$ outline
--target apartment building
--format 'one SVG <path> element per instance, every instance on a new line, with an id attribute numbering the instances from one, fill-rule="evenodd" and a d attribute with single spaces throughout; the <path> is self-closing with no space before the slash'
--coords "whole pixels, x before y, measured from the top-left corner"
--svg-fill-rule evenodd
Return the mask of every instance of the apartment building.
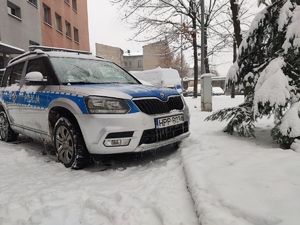
<path id="1" fill-rule="evenodd" d="M 74 49 L 85 51 L 90 51 L 89 42 L 88 20 L 87 5 L 87 0 L 0 0 L 0 68 L 5 68 L 10 59 L 28 50 L 29 45 L 41 45 Z"/>
<path id="2" fill-rule="evenodd" d="M 111 61 L 122 67 L 124 64 L 123 50 L 120 48 L 106 45 L 97 43 L 95 44 L 96 50 L 96 55 L 103 58 Z"/>
<path id="3" fill-rule="evenodd" d="M 41 23 L 42 45 L 46 46 L 50 46 L 73 49 L 85 51 L 90 51 L 89 42 L 88 20 L 87 5 L 87 0 L 40 0 L 40 13 Z"/>
<path id="4" fill-rule="evenodd" d="M 4 68 L 7 64 L 11 58 L 13 58 L 16 54 L 20 54 L 28 50 L 28 46 L 34 44 L 41 44 L 42 40 L 40 19 L 39 4 L 38 0 L 1 0 L 0 3 L 0 62 L 0 68 Z"/>
<path id="5" fill-rule="evenodd" d="M 148 70 L 157 68 L 159 65 L 159 61 L 162 59 L 164 50 L 165 50 L 167 45 L 168 45 L 167 42 L 163 41 L 160 41 L 153 43 L 143 46 L 143 60 L 144 70 Z"/>
<path id="6" fill-rule="evenodd" d="M 162 53 L 166 47 L 166 41 L 161 41 L 153 43 L 143 46 L 143 52 L 138 52 L 132 53 L 129 51 L 124 52 L 121 48 L 106 45 L 97 43 L 95 44 L 96 50 L 96 55 L 102 57 L 106 59 L 114 62 L 120 66 L 128 71 L 141 71 L 146 70 L 155 69 L 160 66 L 159 62 L 164 57 Z"/>
<path id="7" fill-rule="evenodd" d="M 129 51 L 128 51 L 123 54 L 124 59 L 123 68 L 129 71 L 143 71 L 143 53 L 139 52 L 136 52 L 132 53 Z"/>

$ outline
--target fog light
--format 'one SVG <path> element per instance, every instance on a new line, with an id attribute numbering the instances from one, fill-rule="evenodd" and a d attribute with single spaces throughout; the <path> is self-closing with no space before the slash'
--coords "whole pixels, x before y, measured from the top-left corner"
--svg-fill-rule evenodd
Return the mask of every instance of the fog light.
<path id="1" fill-rule="evenodd" d="M 104 141 L 104 145 L 107 147 L 110 147 L 125 146 L 129 145 L 130 141 L 130 139 L 107 139 Z"/>

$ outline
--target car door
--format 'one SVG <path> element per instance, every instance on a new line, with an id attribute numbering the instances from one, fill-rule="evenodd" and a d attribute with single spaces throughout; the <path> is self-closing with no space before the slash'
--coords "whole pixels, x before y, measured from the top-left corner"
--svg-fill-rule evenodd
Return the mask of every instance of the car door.
<path id="1" fill-rule="evenodd" d="M 15 126 L 22 127 L 22 123 L 20 111 L 20 105 L 21 103 L 19 98 L 18 97 L 20 89 L 20 84 L 24 70 L 25 61 L 14 65 L 8 68 L 7 69 L 4 75 L 3 80 L 2 86 L 5 87 L 1 90 L 3 90 L 2 95 L 2 101 L 4 101 L 7 111 L 10 122 L 12 126 Z"/>
<path id="2" fill-rule="evenodd" d="M 28 82 L 24 81 L 20 89 L 19 97 L 23 99 L 23 103 L 21 107 L 20 106 L 20 111 L 22 115 L 22 122 L 25 128 L 30 131 L 35 132 L 39 134 L 47 135 L 49 130 L 48 123 L 47 108 L 49 104 L 48 93 L 47 94 L 48 89 L 48 85 L 46 83 Z M 49 71 L 47 69 L 45 61 L 46 61 L 46 58 L 38 58 L 36 59 L 29 60 L 27 66 L 26 70 L 26 74 L 30 72 L 38 72 L 42 73 L 45 80 L 47 80 Z"/>

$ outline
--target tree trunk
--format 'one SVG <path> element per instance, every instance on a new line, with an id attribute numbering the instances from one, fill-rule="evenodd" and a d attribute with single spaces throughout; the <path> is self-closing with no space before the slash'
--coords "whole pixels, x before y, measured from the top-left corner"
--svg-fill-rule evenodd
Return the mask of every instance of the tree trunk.
<path id="1" fill-rule="evenodd" d="M 198 59 L 197 42 L 197 35 L 196 28 L 197 28 L 196 24 L 196 20 L 195 16 L 192 20 L 193 24 L 193 30 L 192 35 L 193 43 L 194 61 L 194 97 L 197 98 L 198 94 L 198 89 L 197 91 L 198 83 Z"/>
<path id="2" fill-rule="evenodd" d="M 238 1 L 236 0 L 230 0 L 231 9 L 232 13 L 232 17 L 234 30 L 234 37 L 233 54 L 233 62 L 235 62 L 237 57 L 237 55 L 236 53 L 242 41 L 241 29 L 240 25 L 239 14 L 239 8 Z M 231 98 L 235 98 L 235 85 L 232 81 Z"/>
<path id="3" fill-rule="evenodd" d="M 237 2 L 237 0 L 230 0 L 232 15 L 233 24 L 234 30 L 234 34 L 237 46 L 238 47 L 239 47 L 242 41 L 241 29 L 240 25 L 239 14 L 239 6 Z"/>
<path id="4" fill-rule="evenodd" d="M 205 25 L 204 32 L 204 42 L 205 46 L 204 49 L 204 53 L 205 61 L 204 59 L 205 70 L 204 68 L 205 73 L 210 73 L 209 61 L 207 56 L 208 52 L 207 36 L 207 32 L 208 28 L 206 23 Z"/>
<path id="5" fill-rule="evenodd" d="M 235 40 L 234 39 L 233 48 L 233 64 L 236 60 L 237 56 L 237 49 L 236 45 L 237 45 Z M 231 98 L 235 98 L 235 85 L 232 81 L 231 92 Z"/>

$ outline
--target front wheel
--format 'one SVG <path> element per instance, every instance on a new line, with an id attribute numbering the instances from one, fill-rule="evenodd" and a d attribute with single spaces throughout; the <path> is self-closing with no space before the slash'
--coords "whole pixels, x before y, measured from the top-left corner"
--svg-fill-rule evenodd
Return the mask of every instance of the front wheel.
<path id="1" fill-rule="evenodd" d="M 58 160 L 68 168 L 70 167 L 73 169 L 81 169 L 88 165 L 90 156 L 87 150 L 80 130 L 77 124 L 75 123 L 72 124 L 67 118 L 61 116 L 56 123 L 54 129 L 54 145 Z"/>
<path id="2" fill-rule="evenodd" d="M 15 132 L 11 129 L 10 124 L 7 117 L 6 113 L 3 111 L 1 111 L 0 114 L 0 137 L 2 141 L 9 142 L 15 141 L 19 138 L 18 137 L 19 134 Z"/>

